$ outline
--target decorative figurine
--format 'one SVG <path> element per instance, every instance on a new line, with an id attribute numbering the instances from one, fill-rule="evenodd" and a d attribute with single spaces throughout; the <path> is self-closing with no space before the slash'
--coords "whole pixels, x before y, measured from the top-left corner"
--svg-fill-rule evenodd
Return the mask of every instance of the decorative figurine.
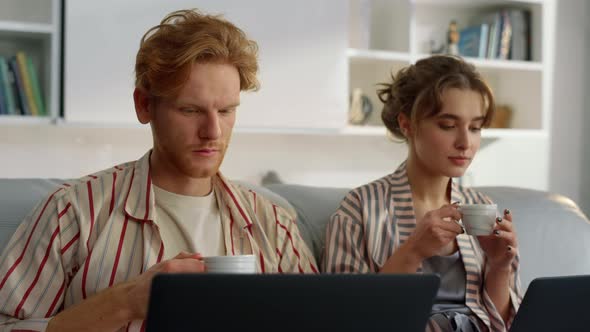
<path id="1" fill-rule="evenodd" d="M 458 45 L 460 37 L 456 21 L 454 21 L 454 20 L 450 22 L 448 32 L 448 45 L 447 53 L 451 55 L 459 55 Z"/>

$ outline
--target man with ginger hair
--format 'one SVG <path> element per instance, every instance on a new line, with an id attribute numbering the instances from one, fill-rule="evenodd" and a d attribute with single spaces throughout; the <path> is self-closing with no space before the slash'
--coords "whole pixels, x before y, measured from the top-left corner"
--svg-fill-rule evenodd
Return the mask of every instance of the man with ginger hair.
<path id="1" fill-rule="evenodd" d="M 133 95 L 137 118 L 143 124 L 151 124 L 154 147 L 141 158 L 65 184 L 40 203 L 19 227 L 0 258 L 0 331 L 96 331 L 117 330 L 140 331 L 144 328 L 151 280 L 156 273 L 192 273 L 205 272 L 202 256 L 254 254 L 257 260 L 257 270 L 261 273 L 316 273 L 316 262 L 300 236 L 292 214 L 255 193 L 231 182 L 218 172 L 228 146 L 240 100 L 240 91 L 257 90 L 257 44 L 247 38 L 243 31 L 221 17 L 206 15 L 194 10 L 181 10 L 170 14 L 143 36 L 136 60 L 136 86 Z"/>

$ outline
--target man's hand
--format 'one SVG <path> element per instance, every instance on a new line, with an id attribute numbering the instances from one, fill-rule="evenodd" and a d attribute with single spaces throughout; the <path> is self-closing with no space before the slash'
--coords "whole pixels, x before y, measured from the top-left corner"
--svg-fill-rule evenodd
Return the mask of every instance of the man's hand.
<path id="1" fill-rule="evenodd" d="M 175 257 L 169 260 L 161 262 L 153 266 L 144 273 L 128 281 L 103 290 L 81 302 L 61 312 L 49 321 L 46 331 L 51 332 L 56 331 L 60 332 L 79 331 L 112 331 L 120 329 L 133 320 L 142 320 L 146 318 L 152 279 L 158 273 L 199 273 L 205 271 L 205 266 L 199 253 L 193 254 L 182 252 Z"/>
<path id="2" fill-rule="evenodd" d="M 163 261 L 153 266 L 144 273 L 136 277 L 130 281 L 131 285 L 128 295 L 131 312 L 133 319 L 145 319 L 147 314 L 151 284 L 154 276 L 159 273 L 200 273 L 205 272 L 205 266 L 201 256 L 198 252 L 193 254 L 184 252 L 180 252 L 177 256 L 169 260 Z"/>

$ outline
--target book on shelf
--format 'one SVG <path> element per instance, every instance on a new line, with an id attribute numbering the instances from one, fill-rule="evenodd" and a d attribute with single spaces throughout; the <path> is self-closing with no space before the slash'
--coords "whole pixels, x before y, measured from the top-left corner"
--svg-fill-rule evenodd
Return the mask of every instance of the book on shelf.
<path id="1" fill-rule="evenodd" d="M 14 75 L 15 81 L 15 85 L 18 97 L 19 103 L 21 107 L 21 115 L 32 115 L 29 108 L 28 102 L 26 97 L 23 83 L 16 57 L 12 57 L 9 62 L 9 66 L 11 70 Z"/>
<path id="2" fill-rule="evenodd" d="M 488 24 L 489 28 L 488 37 L 488 44 L 486 48 L 487 52 L 486 53 L 486 58 L 495 58 L 498 51 L 498 42 L 500 39 L 500 35 L 501 17 L 499 12 L 493 12 L 486 14 L 479 20 L 476 22 L 484 24 Z"/>
<path id="3" fill-rule="evenodd" d="M 484 13 L 471 22 L 471 26 L 464 28 L 461 32 L 461 38 L 464 30 L 467 40 L 465 43 L 470 43 L 476 38 L 476 30 L 480 28 L 479 40 L 486 39 L 486 45 L 481 47 L 480 50 L 485 48 L 485 58 L 493 59 L 531 61 L 531 28 L 530 11 L 525 9 L 513 8 L 504 8 L 498 10 Z M 470 45 L 466 52 L 465 56 L 481 57 L 479 52 L 475 56 L 474 46 Z M 487 26 L 487 38 L 482 38 L 481 31 L 486 24 Z"/>
<path id="4" fill-rule="evenodd" d="M 488 32 L 489 28 L 487 23 L 483 23 L 481 24 L 472 26 L 465 28 L 460 31 L 460 36 L 458 48 L 460 56 L 485 58 L 487 53 L 488 36 Z"/>
<path id="5" fill-rule="evenodd" d="M 34 101 L 36 105 L 39 116 L 43 116 L 47 115 L 43 102 L 37 72 L 32 61 L 31 57 L 26 57 L 27 70 L 29 74 L 30 78 L 33 95 Z"/>
<path id="6" fill-rule="evenodd" d="M 6 90 L 4 87 L 4 82 L 1 78 L 0 81 L 0 115 L 5 115 L 9 114 L 8 103 L 7 101 Z M 0 66 L 0 75 L 2 75 L 2 69 Z"/>
<path id="7" fill-rule="evenodd" d="M 24 90 L 27 101 L 31 115 L 36 116 L 40 115 L 36 104 L 33 95 L 31 80 L 30 74 L 29 74 L 27 66 L 27 61 L 24 52 L 17 52 L 16 56 L 19 72 L 21 76 Z"/>
<path id="8" fill-rule="evenodd" d="M 509 18 L 512 24 L 512 35 L 510 49 L 509 59 L 524 61 L 530 61 L 532 58 L 530 48 L 531 43 L 530 26 L 530 12 L 525 10 L 515 9 L 509 10 Z"/>
<path id="9" fill-rule="evenodd" d="M 499 51 L 496 58 L 507 60 L 510 52 L 511 41 L 512 35 L 512 24 L 507 10 L 502 10 L 501 13 L 502 20 L 501 31 L 501 36 L 500 40 Z"/>
<path id="10" fill-rule="evenodd" d="M 16 74 L 15 74 L 13 69 L 7 59 L 8 71 L 8 77 L 10 84 L 11 89 L 12 87 L 12 92 L 14 104 L 14 109 L 12 114 L 15 115 L 25 115 L 24 110 L 22 103 L 18 86 L 16 78 Z"/>
<path id="11" fill-rule="evenodd" d="M 43 102 L 42 91 L 39 80 L 39 76 L 31 57 L 21 51 L 9 58 L 0 57 L 0 114 L 5 115 L 22 115 L 43 116 L 47 116 L 47 111 Z"/>
<path id="12" fill-rule="evenodd" d="M 8 63 L 5 57 L 0 56 L 0 83 L 5 99 L 6 108 L 7 112 L 4 114 L 11 115 L 15 115 L 20 114 L 20 110 L 16 104 L 16 99 L 14 87 L 14 78 L 12 73 L 9 68 Z"/>

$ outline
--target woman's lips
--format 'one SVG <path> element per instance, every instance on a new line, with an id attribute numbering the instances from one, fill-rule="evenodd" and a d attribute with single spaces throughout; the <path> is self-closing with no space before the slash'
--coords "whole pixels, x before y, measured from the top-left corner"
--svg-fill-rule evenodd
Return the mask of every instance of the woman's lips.
<path id="1" fill-rule="evenodd" d="M 458 166 L 465 166 L 470 160 L 470 158 L 464 157 L 449 157 L 449 161 L 450 159 L 452 163 Z"/>

